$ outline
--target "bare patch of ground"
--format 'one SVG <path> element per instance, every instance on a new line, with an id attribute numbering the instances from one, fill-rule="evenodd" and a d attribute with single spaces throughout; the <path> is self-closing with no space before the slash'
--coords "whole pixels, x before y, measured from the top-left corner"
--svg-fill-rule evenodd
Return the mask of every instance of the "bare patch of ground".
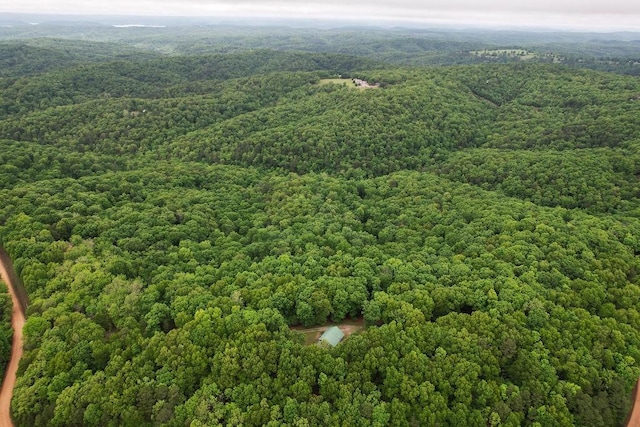
<path id="1" fill-rule="evenodd" d="M 320 80 L 319 85 L 335 84 L 344 86 L 349 89 L 361 89 L 359 90 L 368 89 L 375 89 L 381 86 L 378 84 L 370 84 L 366 81 L 358 79 L 348 79 L 338 78 L 336 79 L 324 79 Z"/>
<path id="2" fill-rule="evenodd" d="M 354 83 L 351 79 L 347 79 L 338 78 L 334 79 L 321 79 L 319 83 L 319 85 L 324 85 L 335 84 L 339 85 L 344 86 L 350 89 L 357 89 L 356 85 Z"/>
<path id="3" fill-rule="evenodd" d="M 291 327 L 292 330 L 302 333 L 305 337 L 305 345 L 312 345 L 316 343 L 324 331 L 333 326 L 337 326 L 345 335 L 344 340 L 354 333 L 364 329 L 364 321 L 362 317 L 352 319 L 346 319 L 342 322 L 338 323 L 329 323 L 325 325 L 306 328 L 300 325 Z"/>

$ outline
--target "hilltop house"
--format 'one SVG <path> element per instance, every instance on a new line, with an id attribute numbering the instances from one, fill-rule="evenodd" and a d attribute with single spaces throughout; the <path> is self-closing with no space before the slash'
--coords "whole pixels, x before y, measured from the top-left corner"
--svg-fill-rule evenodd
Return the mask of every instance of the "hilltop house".
<path id="1" fill-rule="evenodd" d="M 352 80 L 354 84 L 358 87 L 365 88 L 377 88 L 381 86 L 379 85 L 381 84 L 377 83 L 374 85 L 369 84 L 366 80 L 359 79 L 357 78 L 353 78 Z"/>

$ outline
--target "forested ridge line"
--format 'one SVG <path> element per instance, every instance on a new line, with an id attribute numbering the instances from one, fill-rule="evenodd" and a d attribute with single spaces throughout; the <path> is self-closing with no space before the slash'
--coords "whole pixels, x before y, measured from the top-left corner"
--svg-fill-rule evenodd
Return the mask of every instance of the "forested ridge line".
<path id="1" fill-rule="evenodd" d="M 68 68 L 82 64 L 87 64 L 105 62 L 112 62 L 116 60 L 136 60 L 158 58 L 159 54 L 145 50 L 114 43 L 81 41 L 77 40 L 66 40 L 47 37 L 27 40 L 15 41 L 4 40 L 0 42 L 0 76 L 5 77 L 28 76 L 39 74 L 58 69 Z"/>
<path id="2" fill-rule="evenodd" d="M 115 29 L 110 25 L 83 24 L 65 25 L 41 23 L 40 27 L 27 26 L 5 27 L 0 35 L 16 60 L 5 61 L 5 73 L 12 75 L 19 73 L 29 74 L 43 70 L 68 66 L 76 62 L 99 62 L 110 58 L 133 59 L 143 57 L 224 54 L 266 49 L 289 52 L 328 53 L 354 55 L 388 63 L 395 67 L 405 65 L 433 65 L 515 63 L 560 63 L 577 68 L 591 68 L 638 76 L 640 72 L 638 64 L 638 42 L 632 33 L 605 34 L 553 33 L 553 34 L 495 31 L 463 32 L 400 28 L 392 29 L 354 28 L 314 29 L 307 28 L 261 27 L 248 28 L 230 25 L 195 26 L 179 26 L 141 32 L 130 28 Z"/>

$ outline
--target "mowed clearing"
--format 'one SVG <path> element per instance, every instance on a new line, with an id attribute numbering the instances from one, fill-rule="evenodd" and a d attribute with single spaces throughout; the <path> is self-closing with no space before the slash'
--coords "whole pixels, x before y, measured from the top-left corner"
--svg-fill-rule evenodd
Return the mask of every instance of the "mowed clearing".
<path id="1" fill-rule="evenodd" d="M 316 343 L 324 331 L 333 326 L 337 326 L 345 335 L 344 340 L 354 333 L 364 329 L 364 321 L 362 317 L 354 319 L 348 319 L 338 324 L 332 323 L 321 326 L 306 328 L 299 326 L 294 326 L 290 328 L 293 330 L 302 333 L 305 337 L 305 345 L 312 345 Z"/>
<path id="2" fill-rule="evenodd" d="M 367 89 L 378 88 L 378 86 L 372 85 L 356 85 L 352 79 L 335 78 L 333 79 L 321 79 L 318 84 L 321 85 L 337 84 L 353 90 L 363 90 Z"/>

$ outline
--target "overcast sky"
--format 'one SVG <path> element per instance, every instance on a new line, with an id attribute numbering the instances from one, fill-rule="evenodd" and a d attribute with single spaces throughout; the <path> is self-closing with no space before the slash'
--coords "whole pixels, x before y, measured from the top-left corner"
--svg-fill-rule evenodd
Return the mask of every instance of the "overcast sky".
<path id="1" fill-rule="evenodd" d="M 631 30 L 640 31 L 640 0 L 425 0 L 224 0 L 6 0 L 0 7 L 0 12 L 62 13 L 124 15 L 152 15 L 262 17 L 338 18 L 368 21 L 412 21 L 438 23 L 455 23 L 485 25 L 542 26 L 591 30 Z"/>

